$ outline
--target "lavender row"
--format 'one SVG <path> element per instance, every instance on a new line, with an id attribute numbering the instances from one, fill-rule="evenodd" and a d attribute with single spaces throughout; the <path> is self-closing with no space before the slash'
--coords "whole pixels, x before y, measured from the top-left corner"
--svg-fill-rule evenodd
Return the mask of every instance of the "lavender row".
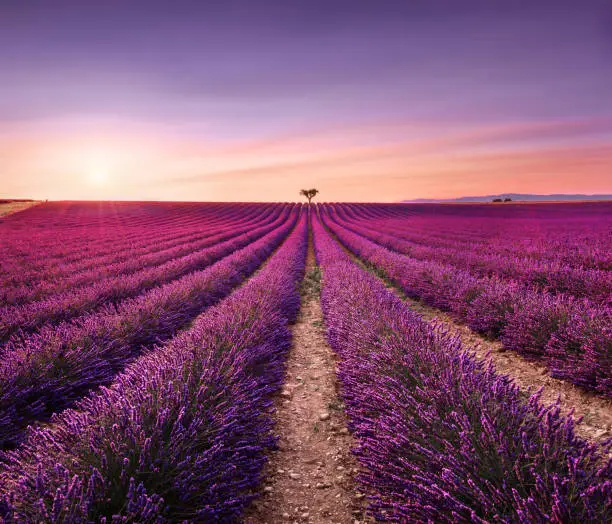
<path id="1" fill-rule="evenodd" d="M 274 230 L 261 238 L 204 270 L 192 273 L 178 280 L 152 290 L 134 299 L 126 300 L 116 307 L 109 307 L 96 314 L 87 315 L 78 321 L 44 329 L 4 353 L 4 357 L 0 365 L 0 448 L 10 448 L 18 444 L 27 425 L 38 420 L 46 420 L 54 413 L 69 406 L 91 389 L 110 382 L 117 373 L 149 347 L 172 337 L 204 309 L 212 305 L 225 296 L 256 269 L 284 239 L 295 224 L 300 210 L 294 209 L 288 219 Z"/>
<path id="2" fill-rule="evenodd" d="M 77 230 L 66 225 L 84 204 L 67 207 L 64 214 L 62 208 L 58 209 L 54 206 L 46 214 L 49 220 L 45 223 L 37 226 L 31 215 L 20 217 L 21 227 L 13 231 L 10 227 L 17 220 L 0 223 L 0 233 L 3 238 L 4 252 L 0 261 L 0 279 L 11 278 L 20 273 L 30 274 L 37 271 L 53 274 L 57 270 L 61 275 L 63 270 L 78 271 L 96 265 L 96 261 L 106 257 L 104 263 L 119 261 L 121 255 L 129 255 L 129 251 L 134 250 L 136 254 L 143 249 L 154 247 L 157 240 L 169 240 L 173 236 L 179 236 L 185 233 L 196 233 L 218 222 L 218 217 L 213 211 L 218 208 L 207 205 L 200 206 L 209 211 L 200 214 L 194 210 L 185 213 L 179 208 L 175 210 L 177 218 L 169 224 L 159 224 L 156 215 L 152 213 L 147 224 L 134 224 L 130 215 L 123 216 L 117 225 L 107 213 L 103 215 L 109 219 L 106 224 L 94 225 L 85 218 Z M 249 210 L 242 207 L 230 205 L 225 208 L 218 209 L 218 213 L 228 218 L 241 217 L 243 213 L 250 214 Z M 104 207 L 112 207 L 112 203 L 106 203 Z"/>
<path id="3" fill-rule="evenodd" d="M 270 218 L 267 214 L 264 220 L 234 220 L 226 222 L 222 227 L 207 227 L 207 233 L 199 232 L 187 238 L 172 239 L 169 249 L 158 249 L 165 247 L 160 238 L 156 247 L 152 250 L 151 246 L 140 256 L 130 249 L 121 262 L 107 263 L 105 258 L 91 260 L 90 269 L 71 273 L 68 268 L 62 268 L 62 272 L 68 275 L 63 278 L 55 271 L 53 275 L 43 272 L 35 282 L 26 275 L 19 275 L 18 283 L 12 287 L 5 286 L 0 292 L 0 302 L 13 305 L 20 305 L 45 298 L 49 301 L 49 296 L 61 292 L 73 294 L 76 288 L 104 280 L 107 287 L 111 283 L 108 279 L 121 277 L 140 272 L 148 268 L 168 263 L 219 243 L 229 240 L 255 228 L 267 225 L 279 216 L 275 211 Z"/>
<path id="4" fill-rule="evenodd" d="M 519 217 L 494 220 L 490 217 L 453 216 L 453 220 L 443 217 L 423 217 L 377 223 L 359 219 L 356 211 L 360 206 L 339 205 L 334 208 L 356 224 L 378 231 L 383 224 L 389 226 L 382 230 L 403 241 L 397 245 L 404 252 L 416 258 L 444 258 L 455 264 L 478 271 L 532 282 L 536 285 L 559 291 L 571 291 L 575 294 L 586 296 L 590 292 L 604 296 L 597 286 L 598 282 L 607 286 L 610 293 L 610 279 L 608 271 L 596 268 L 597 264 L 588 261 L 585 267 L 579 263 L 578 253 L 589 254 L 602 260 L 609 257 L 611 244 L 604 225 L 607 218 L 605 208 L 585 221 L 569 214 L 563 221 L 537 217 L 526 220 Z M 415 234 L 419 240 L 414 242 Z"/>
<path id="5" fill-rule="evenodd" d="M 142 211 L 140 221 L 131 213 L 120 207 L 116 209 L 117 202 L 100 203 L 94 215 L 86 210 L 92 207 L 92 203 L 45 203 L 29 209 L 23 213 L 11 215 L 0 223 L 6 243 L 0 247 L 2 256 L 7 255 L 26 262 L 31 259 L 35 261 L 38 252 L 43 252 L 48 259 L 75 259 L 101 252 L 111 253 L 113 242 L 135 243 L 139 244 L 150 240 L 143 237 L 143 232 L 155 232 L 160 234 L 180 229 L 197 227 L 200 223 L 214 220 L 217 215 L 245 210 L 242 206 L 226 206 L 222 208 L 208 204 L 188 207 L 171 204 L 150 207 L 144 204 L 134 204 Z M 154 210 L 164 208 L 165 220 Z M 37 245 L 36 252 L 31 252 L 32 241 Z"/>
<path id="6" fill-rule="evenodd" d="M 238 249 L 245 246 L 276 228 L 285 221 L 292 209 L 288 206 L 270 222 L 243 233 L 237 230 L 238 235 L 223 242 L 218 242 L 204 249 L 151 268 L 144 269 L 135 273 L 101 280 L 90 285 L 56 294 L 46 299 L 24 305 L 0 308 L 0 341 L 5 340 L 18 331 L 23 333 L 32 332 L 45 324 L 56 323 L 81 315 L 108 302 L 115 303 L 181 277 L 193 271 L 201 270 Z"/>
<path id="7" fill-rule="evenodd" d="M 514 205 L 502 208 L 488 205 L 441 205 L 399 205 L 383 206 L 384 214 L 380 213 L 379 205 L 342 204 L 337 206 L 361 223 L 379 231 L 389 231 L 418 247 L 458 248 L 462 245 L 467 251 L 475 249 L 486 254 L 510 257 L 523 257 L 534 262 L 550 262 L 578 269 L 612 269 L 610 227 L 612 218 L 612 203 L 582 204 Z M 389 208 L 396 210 L 392 217 Z"/>
<path id="8" fill-rule="evenodd" d="M 61 237 L 62 227 L 52 223 L 43 230 L 45 235 L 42 239 L 31 233 L 34 227 L 21 233 L 28 238 L 27 251 L 20 256 L 15 252 L 15 243 L 4 237 L 9 251 L 2 261 L 2 276 L 0 280 L 3 286 L 25 282 L 39 281 L 69 275 L 98 267 L 125 261 L 133 257 L 152 252 L 165 245 L 178 245 L 182 240 L 187 241 L 220 226 L 251 219 L 258 215 L 263 217 L 261 211 L 249 210 L 230 206 L 219 216 L 213 216 L 200 219 L 196 217 L 187 218 L 169 227 L 159 227 L 151 216 L 151 224 L 140 226 L 129 225 L 128 231 L 108 226 L 101 232 L 95 228 L 89 229 L 85 227 L 83 233 L 72 239 L 76 246 L 70 248 L 66 246 L 68 239 Z M 264 214 L 268 214 L 274 210 L 270 207 L 264 210 Z M 51 244 L 44 249 L 43 240 Z M 2 233 L 6 232 L 4 226 Z"/>
<path id="9" fill-rule="evenodd" d="M 56 417 L 52 428 L 32 430 L 22 448 L 5 456 L 6 464 L 0 475 L 0 517 L 9 522 L 25 521 L 34 522 L 228 522 L 237 520 L 259 485 L 267 451 L 274 446 L 271 394 L 279 388 L 284 376 L 284 360 L 291 341 L 286 323 L 294 319 L 299 307 L 298 281 L 303 277 L 307 242 L 307 222 L 304 214 L 295 230 L 263 269 L 236 292 L 198 318 L 192 328 L 152 354 L 141 358 L 117 378 L 113 385 Z"/>
<path id="10" fill-rule="evenodd" d="M 533 260 L 518 253 L 502 255 L 487 253 L 485 249 L 477 249 L 458 243 L 445 248 L 417 245 L 402 238 L 401 233 L 394 229 L 387 230 L 383 233 L 357 220 L 349 220 L 343 212 L 343 205 L 335 205 L 326 208 L 339 224 L 387 248 L 419 260 L 430 260 L 435 262 L 448 264 L 468 271 L 478 276 L 496 276 L 503 280 L 514 280 L 526 286 L 546 292 L 570 294 L 579 298 L 587 298 L 601 303 L 612 300 L 612 273 L 601 269 L 588 269 L 571 267 L 559 260 Z"/>
<path id="11" fill-rule="evenodd" d="M 327 226 L 347 248 L 373 267 L 381 271 L 409 297 L 420 299 L 437 308 L 451 312 L 458 318 L 467 322 L 468 326 L 478 332 L 501 340 L 506 348 L 540 361 L 550 369 L 552 376 L 566 380 L 586 389 L 596 391 L 606 396 L 612 396 L 612 307 L 598 306 L 563 295 L 556 296 L 527 289 L 517 284 L 493 278 L 477 278 L 465 271 L 430 261 L 419 261 L 390 251 L 326 219 Z"/>
<path id="12" fill-rule="evenodd" d="M 14 248 L 15 241 L 6 241 L 9 251 L 2 264 L 4 273 L 14 277 L 12 269 L 17 266 L 30 268 L 25 272 L 27 277 L 37 278 L 36 271 L 48 276 L 59 276 L 92 268 L 97 264 L 112 264 L 125 260 L 130 256 L 136 256 L 154 251 L 158 246 L 170 246 L 179 244 L 181 239 L 188 240 L 224 224 L 230 224 L 234 221 L 253 217 L 254 212 L 244 213 L 229 206 L 223 217 L 212 216 L 198 219 L 194 217 L 185 216 L 184 220 L 170 226 L 161 227 L 152 216 L 150 225 L 136 226 L 128 222 L 130 228 L 116 228 L 109 226 L 102 231 L 86 228 L 79 234 L 72 237 L 73 246 L 68 246 L 68 239 L 62 238 L 63 229 L 60 224 L 51 223 L 43 230 L 44 236 L 32 234 L 27 230 L 21 232 L 31 238 L 25 251 L 20 254 Z M 226 213 L 233 209 L 234 213 Z"/>
<path id="13" fill-rule="evenodd" d="M 512 382 L 478 361 L 461 347 L 460 341 L 418 317 L 379 280 L 353 264 L 318 222 L 314 224 L 315 250 L 323 274 L 321 298 L 330 345 L 340 356 L 338 373 L 349 419 L 349 426 L 357 440 L 356 454 L 362 468 L 357 480 L 368 497 L 373 514 L 381 521 L 408 522 L 522 522 L 526 523 L 607 522 L 612 518 L 612 461 L 608 456 L 610 444 L 599 448 L 575 437 L 572 419 L 561 417 L 558 406 L 542 407 L 536 395 L 527 400 Z"/>

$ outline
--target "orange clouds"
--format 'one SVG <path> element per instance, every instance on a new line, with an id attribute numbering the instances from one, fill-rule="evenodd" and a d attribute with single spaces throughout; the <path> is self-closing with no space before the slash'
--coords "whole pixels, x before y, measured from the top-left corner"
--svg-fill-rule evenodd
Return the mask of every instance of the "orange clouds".
<path id="1" fill-rule="evenodd" d="M 135 124 L 88 128 L 79 133 L 78 128 L 5 130 L 0 135 L 2 196 L 61 199 L 84 198 L 179 200 L 297 200 L 299 188 L 306 185 L 320 188 L 322 200 L 391 201 L 413 198 L 448 198 L 466 195 L 505 192 L 557 193 L 562 192 L 611 192 L 610 175 L 612 164 L 612 122 L 608 119 L 460 126 L 456 123 L 372 122 L 350 127 L 337 126 L 273 137 L 256 137 L 251 140 L 220 140 L 185 137 L 176 129 Z"/>

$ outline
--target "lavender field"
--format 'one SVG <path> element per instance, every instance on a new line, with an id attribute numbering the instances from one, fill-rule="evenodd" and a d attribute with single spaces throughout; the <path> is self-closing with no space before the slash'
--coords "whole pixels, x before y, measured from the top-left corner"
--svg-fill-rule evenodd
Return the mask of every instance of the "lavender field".
<path id="1" fill-rule="evenodd" d="M 378 204 L 46 202 L 0 218 L 0 522 L 375 522 L 612 522 L 612 203 L 490 204 Z M 320 328 L 322 360 L 295 364 L 296 352 L 313 353 L 303 340 Z M 483 360 L 447 326 L 467 331 L 473 339 L 500 349 Z M 509 365 L 502 374 L 495 365 L 507 356 L 519 359 L 531 378 L 527 388 Z M 314 414 L 303 415 L 314 400 L 319 401 Z M 422 316 L 415 304 L 432 314 Z"/>

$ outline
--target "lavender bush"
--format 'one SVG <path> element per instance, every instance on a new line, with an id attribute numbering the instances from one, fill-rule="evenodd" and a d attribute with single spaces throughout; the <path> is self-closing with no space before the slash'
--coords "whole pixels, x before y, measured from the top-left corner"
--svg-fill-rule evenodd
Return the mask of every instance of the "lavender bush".
<path id="1" fill-rule="evenodd" d="M 116 378 L 114 384 L 54 418 L 52 427 L 32 430 L 19 450 L 5 454 L 6 465 L 0 472 L 0 514 L 6 521 L 99 522 L 204 522 L 237 520 L 244 506 L 254 497 L 268 449 L 273 446 L 270 394 L 278 389 L 284 376 L 284 359 L 291 340 L 286 321 L 295 318 L 299 304 L 298 282 L 303 278 L 307 241 L 307 222 L 304 214 L 286 242 L 254 278 L 196 320 L 194 326 L 151 354 L 142 357 Z"/>
<path id="2" fill-rule="evenodd" d="M 603 306 L 562 294 L 553 295 L 524 287 L 513 281 L 504 281 L 494 277 L 475 277 L 467 271 L 433 261 L 414 259 L 389 250 L 346 228 L 330 218 L 327 205 L 322 211 L 321 216 L 332 233 L 350 250 L 371 266 L 377 268 L 409 297 L 418 298 L 430 305 L 451 312 L 458 318 L 485 334 L 499 337 L 507 348 L 515 350 L 533 358 L 537 358 L 552 369 L 560 367 L 552 362 L 553 357 L 547 350 L 547 346 L 556 333 L 565 330 L 571 318 L 578 316 L 588 316 L 602 310 Z M 612 397 L 610 355 L 593 363 L 596 380 L 594 386 L 577 376 L 570 381 Z M 598 344 L 609 327 L 599 324 L 585 334 L 584 348 Z M 554 358 L 557 363 L 561 357 L 562 346 L 557 343 Z M 591 358 L 584 352 L 581 359 Z M 497 302 L 492 306 L 492 300 Z"/>
<path id="3" fill-rule="evenodd" d="M 253 218 L 275 212 L 277 207 L 283 205 L 241 204 L 229 204 L 129 203 L 63 203 L 44 203 L 29 209 L 24 213 L 15 214 L 3 219 L 1 226 L 3 242 L 0 246 L 0 287 L 57 279 L 99 266 L 127 260 L 146 253 L 168 241 L 175 239 L 187 239 L 191 235 L 205 232 L 209 227 L 238 220 Z"/>
<path id="4" fill-rule="evenodd" d="M 167 235 L 155 231 L 153 244 L 143 228 L 143 236 L 148 240 L 136 247 L 133 240 L 127 248 L 124 242 L 114 243 L 115 252 L 99 256 L 93 253 L 86 263 L 67 264 L 64 260 L 55 265 L 34 271 L 23 271 L 23 268 L 3 280 L 0 289 L 0 302 L 9 305 L 19 305 L 48 297 L 52 294 L 81 287 L 103 279 L 135 273 L 149 267 L 157 266 L 238 236 L 247 231 L 265 224 L 265 218 L 275 211 L 272 207 L 257 213 L 253 218 L 251 213 L 244 214 L 236 212 L 222 221 L 210 219 L 207 223 L 198 221 L 197 227 L 192 229 L 183 222 L 175 223 Z"/>
<path id="5" fill-rule="evenodd" d="M 351 429 L 359 442 L 355 451 L 363 470 L 357 479 L 368 495 L 373 513 L 379 520 L 401 522 L 606 522 L 612 519 L 612 461 L 608 455 L 611 443 L 599 448 L 575 437 L 572 419 L 561 417 L 558 406 L 542 407 L 536 394 L 527 400 L 512 382 L 480 363 L 453 338 L 434 325 L 427 324 L 412 312 L 376 278 L 352 264 L 319 223 L 314 223 L 316 253 L 323 272 L 322 304 L 330 343 L 340 356 L 339 374 Z"/>
<path id="6" fill-rule="evenodd" d="M 92 388 L 111 381 L 114 375 L 149 346 L 171 337 L 204 309 L 217 302 L 254 271 L 282 241 L 295 224 L 298 211 L 294 210 L 289 218 L 263 237 L 204 270 L 192 273 L 176 281 L 149 291 L 114 308 L 90 315 L 75 323 L 51 327 L 27 338 L 5 352 L 5 358 L 0 364 L 0 445 L 4 448 L 18 445 L 26 425 L 38 420 L 46 420 L 52 414 L 70 405 Z"/>
<path id="7" fill-rule="evenodd" d="M 126 298 L 138 295 L 148 290 L 181 277 L 194 271 L 201 270 L 227 255 L 245 246 L 273 230 L 285 221 L 290 211 L 289 207 L 271 222 L 246 232 L 239 232 L 231 238 L 222 243 L 218 237 L 213 244 L 202 250 L 194 252 L 151 268 L 145 268 L 135 273 L 109 278 L 101 278 L 94 283 L 84 287 L 72 288 L 52 295 L 46 299 L 23 305 L 0 308 L 0 340 L 5 340 L 12 334 L 18 331 L 25 332 L 33 331 L 43 325 L 70 319 L 107 303 L 116 303 Z"/>

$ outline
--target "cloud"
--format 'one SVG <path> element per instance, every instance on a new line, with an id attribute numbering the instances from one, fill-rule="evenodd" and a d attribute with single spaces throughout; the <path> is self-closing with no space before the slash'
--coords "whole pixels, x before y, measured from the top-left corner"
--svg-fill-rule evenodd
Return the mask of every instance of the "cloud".
<path id="1" fill-rule="evenodd" d="M 409 165 L 427 158 L 445 157 L 456 154 L 461 158 L 468 158 L 473 150 L 484 151 L 479 157 L 484 164 L 490 155 L 503 156 L 499 151 L 508 151 L 508 155 L 520 156 L 522 150 L 538 152 L 560 141 L 572 148 L 572 141 L 589 143 L 598 138 L 609 138 L 612 142 L 612 118 L 563 121 L 522 122 L 502 125 L 482 126 L 465 129 L 447 129 L 430 125 L 425 129 L 426 138 L 417 138 L 419 127 L 413 122 L 383 122 L 364 124 L 360 126 L 323 128 L 313 132 L 245 142 L 236 145 L 226 144 L 216 151 L 217 163 L 222 163 L 224 156 L 233 167 L 210 170 L 198 166 L 206 160 L 205 156 L 195 158 L 191 165 L 194 171 L 174 178 L 177 183 L 229 182 L 234 179 L 243 179 L 247 177 L 263 181 L 270 177 L 289 176 L 309 170 L 335 169 L 364 163 L 403 162 Z M 553 150 L 561 157 L 564 153 L 565 146 Z M 411 134 L 414 138 L 403 138 Z"/>
<path id="2" fill-rule="evenodd" d="M 69 189 L 61 184 L 74 186 L 83 163 L 82 152 L 89 150 L 115 159 L 117 194 L 137 196 L 146 187 L 147 195 L 192 200 L 198 198 L 246 199 L 249 195 L 254 199 L 259 188 L 263 199 L 294 200 L 296 187 L 305 184 L 325 188 L 325 194 L 342 201 L 344 194 L 354 200 L 393 200 L 416 197 L 459 196 L 476 190 L 497 177 L 523 186 L 526 191 L 536 175 L 543 181 L 562 175 L 565 184 L 571 172 L 578 183 L 602 186 L 604 173 L 612 167 L 612 119 L 593 119 L 557 120 L 462 126 L 453 121 L 425 122 L 404 119 L 365 121 L 358 125 L 337 124 L 250 139 L 209 140 L 196 137 L 186 138 L 172 126 L 150 127 L 147 123 L 110 121 L 80 133 L 81 124 L 67 121 L 55 128 L 50 121 L 45 129 L 23 124 L 20 129 L 4 127 L 0 137 L 0 153 L 4 168 L 3 177 L 26 177 L 33 188 L 46 186 L 57 195 Z M 435 193 L 454 191 L 450 196 Z M 36 176 L 47 179 L 37 184 Z"/>

